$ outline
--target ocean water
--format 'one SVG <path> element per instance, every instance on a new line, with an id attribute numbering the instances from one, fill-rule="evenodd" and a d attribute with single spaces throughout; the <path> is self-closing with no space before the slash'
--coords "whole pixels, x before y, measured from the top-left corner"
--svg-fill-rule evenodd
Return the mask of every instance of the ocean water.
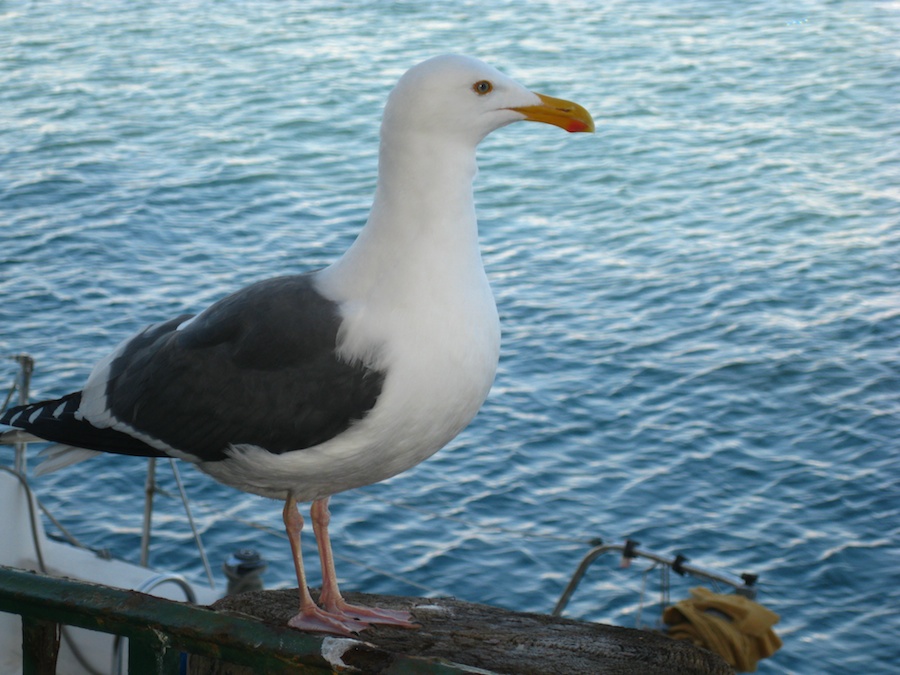
<path id="1" fill-rule="evenodd" d="M 461 52 L 485 59 L 537 91 L 579 101 L 596 116 L 596 135 L 570 135 L 544 125 L 518 124 L 499 131 L 482 143 L 476 192 L 484 257 L 502 317 L 504 342 L 497 382 L 480 415 L 447 449 L 405 475 L 333 499 L 333 533 L 342 584 L 349 589 L 412 595 L 447 595 L 521 610 L 549 612 L 592 538 L 618 543 L 631 536 L 648 548 L 726 571 L 760 574 L 760 601 L 781 615 L 782 651 L 760 665 L 760 673 L 890 673 L 900 664 L 900 502 L 898 446 L 900 405 L 900 2 L 662 1 L 442 3 L 15 1 L 0 2 L 0 353 L 30 352 L 37 360 L 33 396 L 55 397 L 80 387 L 94 362 L 142 325 L 203 306 L 256 279 L 322 267 L 347 248 L 364 221 L 374 188 L 380 109 L 392 84 L 406 68 L 436 53 Z M 81 540 L 137 561 L 145 462 L 109 456 L 34 481 L 49 509 Z M 239 546 L 255 546 L 270 560 L 269 585 L 294 583 L 277 503 L 241 494 L 185 467 L 182 472 L 213 565 Z M 623 570 L 603 558 L 588 572 L 566 615 L 633 626 L 642 603 L 643 566 Z M 152 564 L 202 578 L 179 502 L 159 496 Z M 648 571 L 643 622 L 652 622 L 659 585 Z M 692 581 L 674 578 L 671 597 L 685 597 Z M 158 480 L 173 493 L 173 478 L 162 465 Z"/>

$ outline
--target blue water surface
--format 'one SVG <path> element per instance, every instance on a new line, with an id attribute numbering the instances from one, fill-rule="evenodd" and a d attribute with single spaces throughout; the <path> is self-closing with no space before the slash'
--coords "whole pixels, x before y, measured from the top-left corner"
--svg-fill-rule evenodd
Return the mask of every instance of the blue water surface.
<path id="1" fill-rule="evenodd" d="M 900 663 L 900 462 L 897 451 L 900 405 L 900 95 L 900 4 L 893 2 L 654 0 L 591 2 L 287 2 L 11 1 L 0 2 L 0 353 L 30 352 L 37 361 L 34 396 L 58 396 L 80 387 L 94 362 L 144 324 L 197 309 L 253 280 L 322 267 L 347 248 L 365 220 L 375 183 L 379 113 L 391 86 L 407 67 L 439 52 L 462 52 L 485 59 L 537 91 L 579 101 L 595 114 L 598 134 L 573 136 L 543 125 L 518 124 L 499 131 L 482 143 L 476 192 L 484 256 L 503 322 L 504 343 L 497 382 L 483 410 L 467 430 L 439 455 L 394 480 L 335 497 L 333 533 L 344 587 L 380 593 L 445 596 L 549 613 L 591 538 L 640 540 L 646 547 L 726 571 L 759 573 L 762 602 L 781 615 L 782 651 L 760 665 L 760 673 L 889 673 Z M 42 500 L 80 540 L 137 561 L 146 462 L 105 456 L 34 481 Z M 277 503 L 241 494 L 187 468 L 183 474 L 213 564 L 239 546 L 255 546 L 271 561 L 267 579 L 273 587 L 294 584 Z M 601 558 L 574 597 L 566 615 L 633 626 L 641 604 L 642 566 L 624 570 Z M 178 501 L 159 497 L 152 564 L 200 578 L 201 572 Z M 643 621 L 651 621 L 658 590 L 650 574 Z M 674 579 L 672 598 L 684 597 L 694 582 Z M 164 466 L 158 479 L 172 493 L 174 482 Z"/>

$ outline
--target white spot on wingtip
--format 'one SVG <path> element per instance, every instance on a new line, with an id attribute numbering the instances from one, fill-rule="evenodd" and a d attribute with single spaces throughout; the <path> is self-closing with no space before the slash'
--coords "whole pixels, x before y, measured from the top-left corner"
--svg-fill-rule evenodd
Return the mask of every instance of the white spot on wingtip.
<path id="1" fill-rule="evenodd" d="M 64 410 L 67 404 L 66 402 L 59 404 L 52 414 L 52 417 L 58 419 Z"/>
<path id="2" fill-rule="evenodd" d="M 17 420 L 21 418 L 24 412 L 25 411 L 19 411 L 14 415 L 10 418 L 9 423 L 10 426 L 14 426 L 17 421 Z"/>
<path id="3" fill-rule="evenodd" d="M 43 409 L 39 407 L 34 410 L 34 411 L 28 418 L 28 422 L 29 424 L 33 424 L 39 415 L 42 413 Z"/>
<path id="4" fill-rule="evenodd" d="M 40 476 L 88 459 L 101 453 L 96 451 L 73 447 L 61 444 L 54 444 L 37 453 L 41 461 L 35 468 L 35 475 Z"/>
<path id="5" fill-rule="evenodd" d="M 321 654 L 334 669 L 344 670 L 348 669 L 352 672 L 359 672 L 358 669 L 343 662 L 343 655 L 349 650 L 359 645 L 364 643 L 358 640 L 347 638 L 325 637 L 322 643 Z"/>

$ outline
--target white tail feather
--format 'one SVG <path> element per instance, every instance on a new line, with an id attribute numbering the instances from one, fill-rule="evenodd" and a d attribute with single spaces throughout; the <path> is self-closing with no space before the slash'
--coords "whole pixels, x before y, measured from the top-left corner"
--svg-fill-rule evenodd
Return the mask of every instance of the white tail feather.
<path id="1" fill-rule="evenodd" d="M 22 443 L 43 442 L 43 440 L 32 434 L 21 429 L 11 429 L 6 431 L 0 432 L 0 445 L 12 445 L 18 443 Z"/>

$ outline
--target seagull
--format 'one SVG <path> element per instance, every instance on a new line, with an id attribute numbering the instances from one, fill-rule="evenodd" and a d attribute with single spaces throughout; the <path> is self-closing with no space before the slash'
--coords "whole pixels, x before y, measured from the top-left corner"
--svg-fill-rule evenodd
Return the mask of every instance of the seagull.
<path id="1" fill-rule="evenodd" d="M 477 146 L 490 132 L 522 119 L 547 123 L 571 132 L 593 132 L 592 116 L 578 104 L 532 92 L 484 62 L 461 55 L 441 55 L 418 64 L 404 74 L 390 94 L 382 117 L 377 185 L 370 215 L 352 246 L 331 265 L 317 271 L 259 281 L 219 300 L 203 311 L 154 324 L 122 342 L 93 368 L 83 389 L 58 399 L 11 408 L 0 422 L 56 444 L 41 467 L 51 471 L 101 453 L 177 458 L 190 462 L 220 482 L 246 492 L 284 501 L 283 515 L 299 586 L 300 607 L 288 625 L 301 630 L 351 636 L 373 624 L 416 627 L 410 613 L 348 604 L 339 591 L 329 535 L 329 498 L 334 494 L 387 479 L 413 467 L 441 449 L 469 424 L 487 397 L 498 366 L 500 335 L 498 313 L 481 258 L 473 194 Z M 299 539 L 304 524 L 297 502 L 312 502 L 310 514 L 322 568 L 322 590 L 317 605 L 307 587 Z"/>

